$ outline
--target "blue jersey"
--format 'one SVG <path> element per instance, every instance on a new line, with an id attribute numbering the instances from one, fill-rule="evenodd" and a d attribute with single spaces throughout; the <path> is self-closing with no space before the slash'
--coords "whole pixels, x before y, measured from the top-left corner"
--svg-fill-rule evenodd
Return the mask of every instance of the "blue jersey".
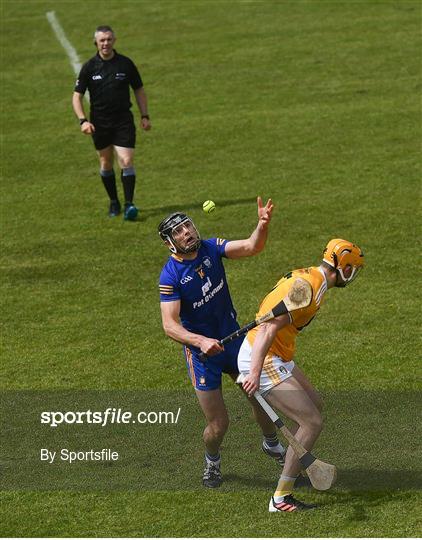
<path id="1" fill-rule="evenodd" d="M 192 332 L 217 339 L 221 339 L 238 328 L 235 312 L 229 291 L 222 259 L 225 255 L 225 248 L 227 240 L 216 238 L 201 241 L 197 256 L 194 260 L 184 260 L 176 255 L 170 256 L 161 273 L 159 284 L 161 302 L 166 302 L 180 300 L 180 319 L 183 327 Z"/>

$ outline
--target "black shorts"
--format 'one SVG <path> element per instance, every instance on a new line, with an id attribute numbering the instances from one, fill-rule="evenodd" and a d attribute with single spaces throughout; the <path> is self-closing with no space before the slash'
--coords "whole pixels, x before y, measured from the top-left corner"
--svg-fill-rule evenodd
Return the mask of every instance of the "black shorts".
<path id="1" fill-rule="evenodd" d="M 95 127 L 95 131 L 92 136 L 95 147 L 97 150 L 101 150 L 111 145 L 119 146 L 129 148 L 134 148 L 136 141 L 136 130 L 132 113 L 128 112 L 118 116 L 106 118 L 91 116 L 91 121 Z"/>

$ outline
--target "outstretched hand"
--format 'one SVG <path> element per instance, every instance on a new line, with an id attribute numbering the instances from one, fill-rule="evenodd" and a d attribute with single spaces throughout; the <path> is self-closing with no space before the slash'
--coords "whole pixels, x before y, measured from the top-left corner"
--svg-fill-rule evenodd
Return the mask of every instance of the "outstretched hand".
<path id="1" fill-rule="evenodd" d="M 272 203 L 271 197 L 270 200 L 269 198 L 265 206 L 263 206 L 262 200 L 260 196 L 258 196 L 257 199 L 258 213 L 258 217 L 260 224 L 266 227 L 268 226 L 271 220 L 272 213 L 274 206 Z"/>

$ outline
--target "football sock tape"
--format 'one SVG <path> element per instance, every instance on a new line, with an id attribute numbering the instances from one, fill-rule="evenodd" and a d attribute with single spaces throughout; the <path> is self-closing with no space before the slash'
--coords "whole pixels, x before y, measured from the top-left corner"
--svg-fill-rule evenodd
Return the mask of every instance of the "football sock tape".
<path id="1" fill-rule="evenodd" d="M 220 461 L 221 458 L 220 453 L 219 453 L 215 455 L 211 455 L 206 452 L 205 455 L 206 460 L 209 461 L 216 462 Z"/>
<path id="2" fill-rule="evenodd" d="M 297 477 L 290 477 L 283 475 L 281 475 L 274 495 L 274 499 L 276 502 L 280 502 L 284 496 L 288 495 L 292 493 L 294 484 Z"/>

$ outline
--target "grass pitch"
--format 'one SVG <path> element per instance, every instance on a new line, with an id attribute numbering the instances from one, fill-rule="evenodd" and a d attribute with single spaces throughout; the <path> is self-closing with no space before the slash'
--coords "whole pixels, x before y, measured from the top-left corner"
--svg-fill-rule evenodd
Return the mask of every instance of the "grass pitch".
<path id="1" fill-rule="evenodd" d="M 321 503 L 321 509 L 309 515 L 269 515 L 266 508 L 278 474 L 261 456 L 255 428 L 250 424 L 250 442 L 233 426 L 225 445 L 227 483 L 218 493 L 184 488 L 182 481 L 177 490 L 72 492 L 4 490 L 1 494 L 1 533 L 17 536 L 420 536 L 420 470 L 411 441 L 417 437 L 413 407 L 391 410 L 387 405 L 411 391 L 416 408 L 420 389 L 417 347 L 420 295 L 416 286 L 419 228 L 421 105 L 421 4 L 417 2 L 196 2 L 183 0 L 168 2 L 2 2 L 2 11 L 2 289 L 2 356 L 0 383 L 2 390 L 99 390 L 180 391 L 189 387 L 180 348 L 164 337 L 160 323 L 157 280 L 167 255 L 158 238 L 156 224 L 173 209 L 189 211 L 204 237 L 242 238 L 250 234 L 256 222 L 255 196 L 272 197 L 276 205 L 267 248 L 259 257 L 225 264 L 240 323 L 250 320 L 263 296 L 286 270 L 318 263 L 323 246 L 332 236 L 350 238 L 364 249 L 368 266 L 350 290 L 330 292 L 319 316 L 300 337 L 297 362 L 328 398 L 327 428 L 320 446 L 321 458 L 341 463 L 363 483 L 340 484 L 328 493 L 300 491 L 300 497 Z M 75 80 L 72 69 L 44 14 L 53 9 L 83 62 L 93 54 L 92 31 L 99 24 L 111 24 L 117 33 L 117 50 L 133 58 L 141 71 L 149 99 L 153 130 L 147 134 L 138 132 L 136 201 L 142 210 L 138 223 L 109 220 L 92 142 L 82 136 L 69 104 Z M 346 417 L 336 411 L 335 396 L 376 391 L 382 391 L 384 405 L 374 410 L 362 436 L 359 423 L 352 424 L 347 437 L 334 437 L 336 419 L 347 430 Z M 197 437 L 185 442 L 193 476 L 201 477 L 200 438 L 202 422 L 197 422 Z M 243 408 L 227 383 L 228 400 L 234 417 Z M 215 200 L 218 209 L 209 216 L 202 212 L 202 201 Z M 242 468 L 244 448 L 257 462 Z M 238 422 L 250 422 L 247 409 Z"/>

